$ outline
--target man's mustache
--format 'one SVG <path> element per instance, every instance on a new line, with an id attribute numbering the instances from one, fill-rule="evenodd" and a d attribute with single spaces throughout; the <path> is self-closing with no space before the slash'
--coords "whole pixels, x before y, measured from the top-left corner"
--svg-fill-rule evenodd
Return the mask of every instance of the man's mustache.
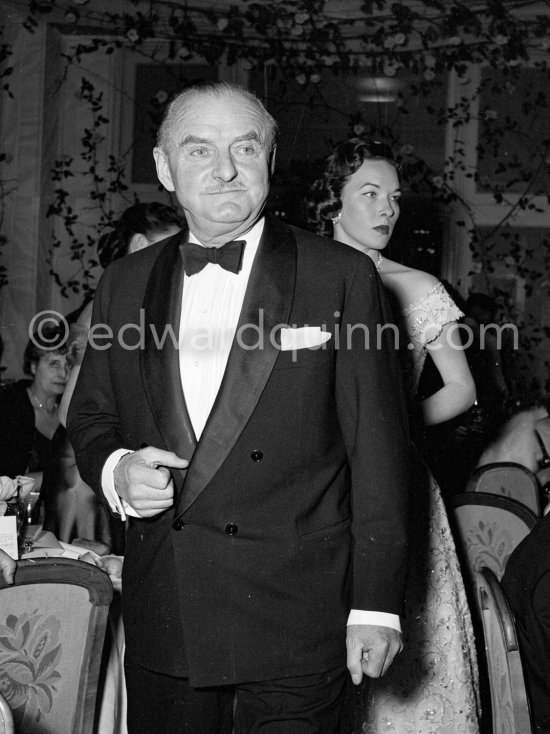
<path id="1" fill-rule="evenodd" d="M 210 187 L 206 190 L 206 193 L 218 193 L 228 191 L 226 192 L 237 191 L 241 191 L 245 190 L 244 185 L 238 184 L 232 183 L 234 184 L 220 184 L 216 186 Z"/>

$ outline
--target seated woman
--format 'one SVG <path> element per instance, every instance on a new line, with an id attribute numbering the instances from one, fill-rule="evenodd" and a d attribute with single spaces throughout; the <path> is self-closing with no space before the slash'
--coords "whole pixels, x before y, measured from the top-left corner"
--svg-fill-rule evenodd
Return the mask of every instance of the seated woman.
<path id="1" fill-rule="evenodd" d="M 40 493 L 40 499 L 46 507 L 56 482 L 55 449 L 54 440 L 60 425 L 58 414 L 59 400 L 65 389 L 69 372 L 67 361 L 64 328 L 51 326 L 43 328 L 32 336 L 28 343 L 24 355 L 23 372 L 32 379 L 23 379 L 2 388 L 0 392 L 0 474 L 13 478 L 19 475 L 25 475 L 33 478 Z"/>
<path id="2" fill-rule="evenodd" d="M 93 534 L 98 504 L 95 494 L 75 473 L 74 456 L 67 456 L 67 434 L 59 419 L 59 402 L 67 384 L 70 368 L 67 362 L 66 330 L 64 326 L 44 328 L 30 339 L 24 354 L 24 372 L 32 376 L 33 380 L 23 380 L 3 388 L 0 394 L 0 473 L 13 478 L 19 475 L 26 475 L 33 478 L 40 493 L 39 501 L 43 508 L 43 528 L 54 533 L 59 540 L 70 542 L 76 537 L 89 537 Z"/>

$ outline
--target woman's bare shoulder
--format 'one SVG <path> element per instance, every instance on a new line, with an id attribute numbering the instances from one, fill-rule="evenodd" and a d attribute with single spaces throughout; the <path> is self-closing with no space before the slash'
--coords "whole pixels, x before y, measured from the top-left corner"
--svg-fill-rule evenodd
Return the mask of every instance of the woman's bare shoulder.
<path id="1" fill-rule="evenodd" d="M 408 267 L 392 261 L 386 260 L 384 262 L 385 268 L 381 269 L 381 276 L 385 286 L 396 296 L 403 310 L 417 303 L 427 296 L 433 289 L 439 285 L 439 280 L 434 276 L 426 272 Z"/>

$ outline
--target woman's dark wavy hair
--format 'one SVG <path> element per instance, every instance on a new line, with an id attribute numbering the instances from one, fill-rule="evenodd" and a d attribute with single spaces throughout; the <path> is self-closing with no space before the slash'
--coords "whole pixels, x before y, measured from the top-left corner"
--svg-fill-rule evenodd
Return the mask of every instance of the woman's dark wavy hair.
<path id="1" fill-rule="evenodd" d="M 136 203 L 125 210 L 117 221 L 113 223 L 108 231 L 100 237 L 97 246 L 98 259 L 103 268 L 115 260 L 120 258 L 127 254 L 131 239 L 136 234 L 142 234 L 146 236 L 163 231 L 174 225 L 181 228 L 183 224 L 183 219 L 173 207 L 158 202 L 151 202 L 147 203 Z"/>
<path id="2" fill-rule="evenodd" d="M 67 351 L 67 330 L 64 323 L 53 325 L 44 325 L 39 331 L 35 331 L 26 346 L 23 356 L 23 372 L 27 375 L 32 375 L 31 365 L 37 364 L 41 357 L 48 353 L 59 354 L 65 354 Z"/>
<path id="3" fill-rule="evenodd" d="M 331 219 L 336 216 L 342 207 L 341 194 L 344 186 L 354 172 L 359 169 L 365 160 L 384 160 L 390 163 L 399 171 L 399 167 L 390 147 L 383 142 L 354 137 L 337 144 L 331 153 L 325 160 L 322 174 L 314 181 L 305 197 L 306 219 L 315 231 L 324 236 L 332 237 L 333 233 L 333 225 Z"/>

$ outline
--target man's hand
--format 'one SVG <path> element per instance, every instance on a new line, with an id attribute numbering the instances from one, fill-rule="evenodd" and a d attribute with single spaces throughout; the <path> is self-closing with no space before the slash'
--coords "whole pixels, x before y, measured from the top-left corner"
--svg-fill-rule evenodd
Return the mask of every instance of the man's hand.
<path id="1" fill-rule="evenodd" d="M 389 627 L 374 625 L 347 625 L 347 666 L 350 672 L 354 684 L 358 685 L 361 681 L 364 674 L 373 678 L 377 678 L 383 675 L 391 665 L 395 657 L 403 648 L 401 632 Z"/>
<path id="2" fill-rule="evenodd" d="M 0 549 L 0 568 L 4 577 L 5 581 L 9 584 L 13 584 L 14 580 L 14 575 L 16 568 L 16 561 L 9 556 L 6 552 Z"/>
<path id="3" fill-rule="evenodd" d="M 161 513 L 172 506 L 174 497 L 174 487 L 169 468 L 183 469 L 188 466 L 188 461 L 178 457 L 175 453 L 152 447 L 147 447 L 139 451 L 123 456 L 117 464 L 114 470 L 114 483 L 117 494 L 129 504 L 142 518 L 149 518 Z"/>

